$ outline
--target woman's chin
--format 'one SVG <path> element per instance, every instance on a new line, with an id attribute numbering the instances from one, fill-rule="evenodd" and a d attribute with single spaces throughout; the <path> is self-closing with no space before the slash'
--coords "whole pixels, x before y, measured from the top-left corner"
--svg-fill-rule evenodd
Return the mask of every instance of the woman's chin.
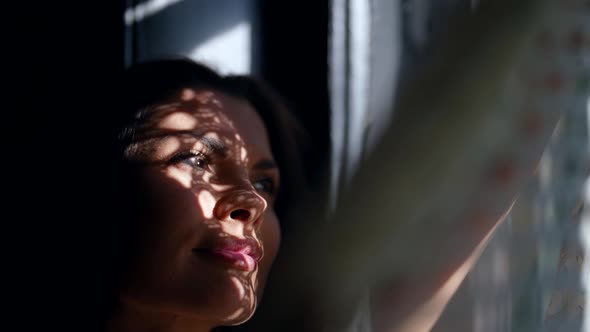
<path id="1" fill-rule="evenodd" d="M 229 304 L 223 308 L 219 316 L 222 318 L 223 324 L 228 326 L 233 325 L 238 325 L 243 323 L 250 319 L 254 313 L 256 308 L 256 298 L 252 292 L 249 296 L 238 298 L 234 297 L 232 302 L 226 302 Z"/>
<path id="2" fill-rule="evenodd" d="M 218 282 L 217 287 L 210 288 L 210 293 L 206 295 L 206 300 L 199 304 L 199 310 L 194 310 L 202 313 L 206 311 L 208 316 L 226 326 L 237 325 L 245 322 L 251 318 L 257 306 L 257 296 L 253 286 L 244 280 L 239 280 L 232 276 L 227 282 Z M 207 308 L 203 308 L 204 304 Z"/>
<path id="3" fill-rule="evenodd" d="M 229 315 L 224 319 L 222 325 L 225 326 L 233 326 L 242 324 L 248 321 L 253 315 L 255 311 L 255 308 L 240 308 Z"/>

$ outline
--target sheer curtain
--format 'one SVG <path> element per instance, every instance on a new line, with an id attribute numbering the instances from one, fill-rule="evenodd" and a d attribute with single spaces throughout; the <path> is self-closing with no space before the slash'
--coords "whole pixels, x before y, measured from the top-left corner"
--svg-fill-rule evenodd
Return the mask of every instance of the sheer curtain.
<path id="1" fill-rule="evenodd" d="M 527 154 L 526 136 L 553 121 L 560 110 L 563 114 L 532 179 L 522 191 L 510 217 L 495 232 L 486 249 L 453 298 L 433 331 L 581 331 L 585 300 L 581 279 L 581 268 L 584 258 L 580 227 L 583 205 L 583 184 L 589 172 L 588 121 L 590 86 L 590 8 L 585 1 L 563 1 L 556 10 L 545 17 L 543 23 L 534 33 L 533 40 L 518 62 L 513 64 L 510 76 L 498 105 L 514 114 L 515 121 L 497 129 L 497 135 L 504 135 L 504 130 L 519 132 L 520 138 L 512 144 L 517 153 Z M 339 192 L 346 191 L 348 181 L 390 122 L 395 120 L 394 103 L 397 89 L 436 52 L 431 47 L 448 25 L 447 14 L 458 6 L 477 11 L 479 1 L 383 0 L 332 0 L 332 26 L 330 40 L 332 127 L 332 205 L 337 206 Z M 370 318 L 370 308 L 364 302 L 359 307 L 354 326 L 359 330 L 366 329 Z M 526 118 L 524 126 L 519 127 L 519 118 Z"/>

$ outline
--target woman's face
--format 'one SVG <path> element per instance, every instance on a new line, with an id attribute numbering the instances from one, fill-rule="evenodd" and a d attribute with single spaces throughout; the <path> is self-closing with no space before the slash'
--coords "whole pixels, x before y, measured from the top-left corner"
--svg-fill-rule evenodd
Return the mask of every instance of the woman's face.
<path id="1" fill-rule="evenodd" d="M 127 156 L 138 168 L 141 197 L 137 215 L 141 228 L 138 245 L 134 248 L 131 265 L 121 297 L 125 304 L 151 311 L 169 313 L 209 323 L 213 326 L 235 324 L 245 321 L 252 315 L 279 245 L 280 237 L 279 225 L 273 206 L 279 183 L 279 171 L 274 161 L 265 127 L 257 112 L 245 101 L 214 90 L 186 88 L 180 91 L 172 98 L 153 106 L 144 117 L 135 135 L 135 143 L 128 147 Z"/>

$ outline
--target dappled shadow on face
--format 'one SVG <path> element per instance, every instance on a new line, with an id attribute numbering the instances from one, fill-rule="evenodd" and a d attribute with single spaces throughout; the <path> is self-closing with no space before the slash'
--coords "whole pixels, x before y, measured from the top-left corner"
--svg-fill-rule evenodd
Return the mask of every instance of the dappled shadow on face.
<path id="1" fill-rule="evenodd" d="M 238 300 L 240 304 L 238 309 L 226 317 L 229 322 L 233 321 L 242 322 L 251 317 L 255 310 L 257 302 L 256 294 L 258 287 L 258 280 L 257 278 L 258 270 L 248 275 L 241 274 L 234 271 L 230 271 L 231 277 L 235 287 L 239 294 Z"/>
<path id="2" fill-rule="evenodd" d="M 213 144 L 215 149 L 245 166 L 248 162 L 248 154 L 243 140 L 237 131 L 234 123 L 223 112 L 224 105 L 213 91 L 197 91 L 190 89 L 185 89 L 180 92 L 180 96 L 173 98 L 158 105 L 144 109 L 137 114 L 135 123 L 124 132 L 131 142 L 127 150 L 131 152 L 141 153 L 143 149 L 149 148 L 152 143 L 160 141 L 165 138 L 177 138 L 183 146 L 195 143 L 196 138 L 203 137 L 207 138 L 209 143 Z"/>
<path id="3" fill-rule="evenodd" d="M 171 193 L 182 193 L 184 199 L 179 200 L 185 206 L 179 206 L 180 210 L 193 214 L 186 219 L 193 220 L 200 233 L 206 233 L 208 237 L 221 238 L 253 239 L 259 242 L 260 219 L 267 207 L 267 202 L 255 189 L 250 181 L 249 174 L 250 155 L 247 146 L 233 122 L 224 112 L 224 103 L 214 92 L 189 89 L 183 89 L 172 98 L 142 111 L 137 115 L 135 123 L 125 131 L 130 142 L 125 150 L 126 159 L 144 170 L 148 170 L 149 177 L 159 177 L 158 186 L 152 186 L 149 190 L 157 190 L 164 185 L 177 187 Z M 258 283 L 258 269 L 248 271 L 228 269 L 239 305 L 225 317 L 228 323 L 242 322 L 251 316 L 257 303 Z M 165 219 L 167 211 L 158 211 Z"/>

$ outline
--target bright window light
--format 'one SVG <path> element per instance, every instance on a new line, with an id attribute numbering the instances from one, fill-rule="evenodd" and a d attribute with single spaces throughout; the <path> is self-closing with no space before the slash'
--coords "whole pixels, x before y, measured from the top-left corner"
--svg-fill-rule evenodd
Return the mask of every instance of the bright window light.
<path id="1" fill-rule="evenodd" d="M 213 68 L 222 74 L 248 74 L 251 70 L 251 25 L 247 22 L 242 22 L 229 30 L 219 34 L 204 42 L 198 45 L 189 55 L 193 60 L 205 63 Z"/>

